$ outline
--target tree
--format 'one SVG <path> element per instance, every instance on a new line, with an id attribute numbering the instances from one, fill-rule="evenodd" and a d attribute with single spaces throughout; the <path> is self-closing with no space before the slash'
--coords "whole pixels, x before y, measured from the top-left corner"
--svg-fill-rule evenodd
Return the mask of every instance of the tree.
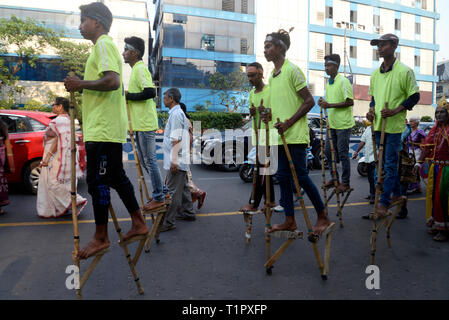
<path id="1" fill-rule="evenodd" d="M 8 19 L 4 18 L 0 19 L 0 55 L 13 54 L 17 56 L 17 63 L 9 66 L 4 63 L 5 58 L 0 60 L 0 90 L 0 107 L 10 107 L 14 104 L 13 99 L 14 93 L 24 93 L 23 87 L 18 85 L 18 80 L 17 73 L 22 70 L 25 64 L 35 67 L 40 55 L 46 52 L 52 51 L 56 53 L 60 60 L 60 65 L 65 72 L 74 71 L 78 76 L 83 77 L 84 67 L 90 52 L 91 44 L 77 43 L 63 39 L 65 35 L 64 32 L 57 32 L 46 26 L 44 21 L 40 23 L 33 19 L 29 18 L 23 20 L 13 15 Z M 53 102 L 54 92 L 48 91 L 49 102 Z M 79 94 L 75 94 L 79 102 Z M 78 118 L 81 111 L 77 110 Z"/>
<path id="2" fill-rule="evenodd" d="M 226 108 L 229 113 L 233 113 L 237 111 L 241 108 L 248 108 L 248 93 L 250 90 L 250 85 L 245 74 L 240 71 L 235 71 L 229 74 L 224 74 L 217 72 L 211 75 L 208 80 L 212 89 L 218 91 L 218 93 L 212 92 L 212 94 L 218 94 L 220 104 L 226 107 Z"/>

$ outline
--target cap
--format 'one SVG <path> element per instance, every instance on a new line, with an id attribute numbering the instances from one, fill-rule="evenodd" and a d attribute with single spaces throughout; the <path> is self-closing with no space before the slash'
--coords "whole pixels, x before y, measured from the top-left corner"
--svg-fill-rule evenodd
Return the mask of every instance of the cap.
<path id="1" fill-rule="evenodd" d="M 382 35 L 379 39 L 374 39 L 370 41 L 371 46 L 377 46 L 380 41 L 391 41 L 395 43 L 397 46 L 399 43 L 399 39 L 396 35 L 392 34 L 384 34 L 386 35 Z"/>

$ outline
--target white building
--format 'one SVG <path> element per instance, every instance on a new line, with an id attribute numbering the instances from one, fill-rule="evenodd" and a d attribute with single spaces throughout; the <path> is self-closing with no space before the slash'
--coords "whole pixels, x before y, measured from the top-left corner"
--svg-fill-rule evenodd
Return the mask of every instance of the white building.
<path id="1" fill-rule="evenodd" d="M 365 115 L 368 109 L 370 99 L 368 92 L 371 73 L 381 65 L 374 47 L 370 46 L 370 40 L 386 33 L 395 33 L 401 40 L 397 51 L 399 60 L 414 70 L 421 90 L 421 101 L 410 114 L 428 115 L 433 116 L 437 81 L 435 55 L 439 47 L 436 43 L 435 31 L 438 18 L 438 0 L 385 0 L 379 1 L 355 0 L 279 0 L 274 3 L 263 0 L 257 0 L 256 5 L 256 60 L 264 65 L 266 81 L 273 67 L 266 62 L 263 52 L 263 44 L 266 35 L 281 28 L 287 30 L 294 28 L 290 35 L 292 43 L 286 57 L 299 66 L 307 76 L 312 93 L 316 99 L 323 95 L 326 82 L 324 68 L 324 56 L 332 52 L 340 55 L 342 59 L 341 72 L 349 76 L 352 69 L 355 100 L 354 115 Z M 346 70 L 342 67 L 345 62 Z"/>

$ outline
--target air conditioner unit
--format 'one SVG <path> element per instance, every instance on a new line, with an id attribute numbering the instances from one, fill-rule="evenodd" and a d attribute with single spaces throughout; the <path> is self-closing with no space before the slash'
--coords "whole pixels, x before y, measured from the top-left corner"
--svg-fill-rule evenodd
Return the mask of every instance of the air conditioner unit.
<path id="1" fill-rule="evenodd" d="M 324 50 L 320 49 L 317 49 L 317 61 L 321 62 L 322 61 L 324 60 Z"/>

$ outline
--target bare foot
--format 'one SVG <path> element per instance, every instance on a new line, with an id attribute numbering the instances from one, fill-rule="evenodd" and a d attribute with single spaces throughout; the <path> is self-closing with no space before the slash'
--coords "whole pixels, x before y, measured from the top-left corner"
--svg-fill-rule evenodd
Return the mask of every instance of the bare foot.
<path id="1" fill-rule="evenodd" d="M 318 237 L 322 235 L 323 233 L 331 223 L 327 216 L 318 216 L 317 222 L 313 228 L 313 235 Z"/>
<path id="2" fill-rule="evenodd" d="M 380 204 L 379 205 L 375 211 L 376 214 L 372 217 L 375 219 L 380 219 L 384 218 L 388 216 L 388 208 Z"/>
<path id="3" fill-rule="evenodd" d="M 109 240 L 108 239 L 104 240 L 99 240 L 94 238 L 89 244 L 78 252 L 77 258 L 80 260 L 87 259 L 102 250 L 109 248 L 110 244 Z"/>
<path id="4" fill-rule="evenodd" d="M 239 211 L 242 212 L 250 212 L 258 210 L 256 209 L 258 208 L 254 208 L 251 204 L 246 204 L 242 206 Z"/>
<path id="5" fill-rule="evenodd" d="M 145 224 L 141 224 L 137 226 L 133 224 L 131 228 L 128 232 L 123 238 L 123 241 L 126 241 L 136 236 L 143 235 L 145 235 L 149 233 L 149 229 L 147 225 Z"/>
<path id="6" fill-rule="evenodd" d="M 292 222 L 287 221 L 282 224 L 278 225 L 274 225 L 267 231 L 270 233 L 277 231 L 295 231 L 297 228 L 296 221 L 292 220 L 294 221 Z"/>

